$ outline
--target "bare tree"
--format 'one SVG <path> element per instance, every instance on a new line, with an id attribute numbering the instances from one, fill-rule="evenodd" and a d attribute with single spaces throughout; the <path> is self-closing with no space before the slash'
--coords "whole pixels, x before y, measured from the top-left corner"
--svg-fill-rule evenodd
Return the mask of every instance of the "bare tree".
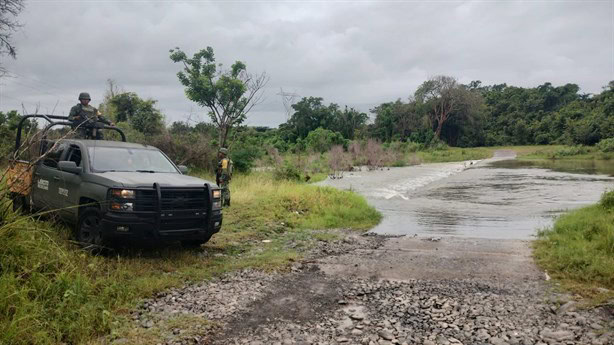
<path id="1" fill-rule="evenodd" d="M 113 79 L 110 78 L 106 80 L 107 88 L 105 91 L 104 97 L 105 101 L 111 99 L 117 95 L 124 92 L 123 91 L 118 85 L 117 82 Z"/>
<path id="2" fill-rule="evenodd" d="M 329 152 L 328 162 L 330 170 L 329 177 L 332 179 L 338 179 L 343 178 L 343 171 L 348 170 L 351 166 L 349 154 L 345 152 L 341 145 L 336 145 L 331 148 Z"/>
<path id="3" fill-rule="evenodd" d="M 20 14 L 24 7 L 24 0 L 0 0 L 0 56 L 8 55 L 14 58 L 16 57 L 16 49 L 12 41 L 12 34 L 18 30 L 22 25 L 15 18 Z M 0 76 L 4 75 L 6 71 L 1 65 L 0 68 Z"/>
<path id="4" fill-rule="evenodd" d="M 365 153 L 367 160 L 367 165 L 369 170 L 373 170 L 377 169 L 382 166 L 384 159 L 384 151 L 382 146 L 379 141 L 373 139 L 369 139 L 366 146 Z"/>

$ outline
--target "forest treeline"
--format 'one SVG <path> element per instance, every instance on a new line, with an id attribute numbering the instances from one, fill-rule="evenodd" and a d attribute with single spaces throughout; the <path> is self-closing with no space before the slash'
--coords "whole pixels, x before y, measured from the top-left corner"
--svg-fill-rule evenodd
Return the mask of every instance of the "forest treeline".
<path id="1" fill-rule="evenodd" d="M 525 88 L 500 84 L 487 86 L 476 80 L 467 85 L 460 84 L 450 77 L 440 76 L 424 82 L 407 100 L 398 100 L 380 104 L 371 110 L 372 123 L 368 123 L 368 115 L 349 108 L 341 109 L 335 104 L 325 105 L 322 98 L 308 97 L 293 105 L 294 112 L 291 118 L 279 127 L 278 136 L 288 144 L 295 144 L 307 139 L 313 130 L 320 128 L 339 134 L 345 139 L 374 138 L 383 142 L 398 141 L 408 141 L 425 144 L 438 139 L 451 146 L 468 147 L 510 145 L 555 144 L 582 145 L 593 145 L 606 138 L 614 136 L 614 82 L 610 82 L 599 95 L 582 94 L 578 85 L 572 84 L 557 86 L 548 83 L 532 88 Z"/>
<path id="2" fill-rule="evenodd" d="M 377 105 L 368 114 L 346 106 L 326 102 L 322 97 L 304 97 L 294 104 L 288 120 L 277 128 L 237 126 L 229 130 L 226 143 L 239 170 L 249 170 L 253 161 L 268 154 L 273 150 L 277 153 L 292 152 L 325 152 L 338 145 L 347 149 L 352 141 L 361 142 L 376 140 L 383 143 L 404 142 L 422 147 L 444 145 L 464 147 L 547 144 L 594 145 L 605 139 L 614 137 L 614 81 L 610 82 L 599 94 L 583 94 L 575 83 L 557 86 L 547 83 L 531 88 L 512 86 L 506 84 L 484 85 L 478 80 L 464 85 L 447 76 L 438 76 L 423 82 L 417 90 L 406 99 L 399 99 Z M 215 160 L 215 152 L 219 144 L 219 128 L 212 124 L 188 119 L 165 125 L 165 116 L 156 106 L 156 99 L 143 99 L 133 92 L 120 91 L 111 81 L 100 110 L 126 132 L 130 141 L 152 144 L 160 148 L 179 163 L 210 170 Z M 15 130 L 19 114 L 15 111 L 0 114 L 1 145 L 3 157 L 7 157 L 14 142 Z"/>

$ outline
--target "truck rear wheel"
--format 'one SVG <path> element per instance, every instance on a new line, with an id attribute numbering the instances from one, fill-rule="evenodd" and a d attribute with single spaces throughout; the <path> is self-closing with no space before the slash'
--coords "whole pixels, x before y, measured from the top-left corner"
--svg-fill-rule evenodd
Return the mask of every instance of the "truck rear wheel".
<path id="1" fill-rule="evenodd" d="M 82 212 L 80 216 L 76 231 L 76 238 L 80 245 L 86 249 L 96 250 L 101 248 L 103 244 L 103 238 L 101 224 L 102 215 L 99 209 L 91 207 L 89 207 Z"/>

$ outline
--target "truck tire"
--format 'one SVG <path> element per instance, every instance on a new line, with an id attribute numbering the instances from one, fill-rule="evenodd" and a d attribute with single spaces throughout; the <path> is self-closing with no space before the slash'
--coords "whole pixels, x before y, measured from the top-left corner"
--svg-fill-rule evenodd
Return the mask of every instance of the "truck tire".
<path id="1" fill-rule="evenodd" d="M 13 197 L 12 195 L 13 210 L 14 212 L 19 213 L 26 215 L 30 213 L 30 207 L 25 196 L 21 195 L 14 195 Z"/>
<path id="2" fill-rule="evenodd" d="M 84 209 L 80 215 L 76 230 L 76 241 L 84 248 L 93 251 L 97 251 L 101 249 L 103 244 L 103 238 L 101 226 L 102 215 L 98 208 L 90 207 Z"/>

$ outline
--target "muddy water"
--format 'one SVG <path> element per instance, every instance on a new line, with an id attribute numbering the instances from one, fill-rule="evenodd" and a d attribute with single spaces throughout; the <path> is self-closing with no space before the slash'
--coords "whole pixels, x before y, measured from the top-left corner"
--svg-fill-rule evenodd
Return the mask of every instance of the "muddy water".
<path id="1" fill-rule="evenodd" d="M 537 230 L 551 225 L 554 217 L 567 210 L 595 203 L 606 188 L 614 188 L 614 178 L 607 174 L 592 174 L 600 171 L 570 167 L 562 169 L 552 166 L 541 166 L 537 163 L 529 164 L 515 161 L 513 152 L 498 152 L 494 158 L 488 160 L 456 163 L 423 164 L 419 166 L 385 169 L 381 171 L 365 171 L 346 173 L 343 179 L 326 180 L 322 184 L 356 191 L 364 195 L 384 216 L 383 221 L 371 231 L 380 234 L 444 236 L 449 235 L 468 237 L 499 239 L 529 239 L 536 234 Z M 612 165 L 605 164 L 609 169 Z"/>

